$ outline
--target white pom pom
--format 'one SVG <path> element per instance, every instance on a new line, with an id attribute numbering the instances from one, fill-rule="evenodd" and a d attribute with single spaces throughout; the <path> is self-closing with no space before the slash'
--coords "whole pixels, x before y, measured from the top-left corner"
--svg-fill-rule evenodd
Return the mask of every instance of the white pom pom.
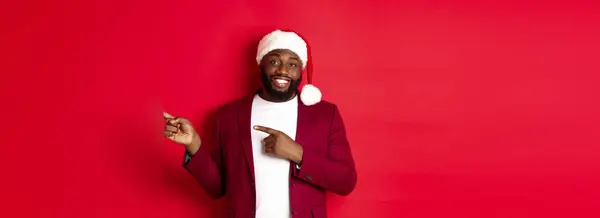
<path id="1" fill-rule="evenodd" d="M 308 106 L 313 105 L 321 101 L 322 95 L 321 91 L 316 87 L 315 86 L 310 84 L 306 84 L 302 89 L 301 91 L 300 98 L 303 103 Z"/>

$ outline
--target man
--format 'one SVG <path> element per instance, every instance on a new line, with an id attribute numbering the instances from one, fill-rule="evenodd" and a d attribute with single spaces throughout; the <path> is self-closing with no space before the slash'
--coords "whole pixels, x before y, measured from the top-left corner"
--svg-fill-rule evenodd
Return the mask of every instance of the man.
<path id="1" fill-rule="evenodd" d="M 216 199 L 226 195 L 228 200 L 228 217 L 289 218 L 326 217 L 325 190 L 341 195 L 347 195 L 353 191 L 357 178 L 354 162 L 346 136 L 344 124 L 336 105 L 321 100 L 321 92 L 311 84 L 310 50 L 305 41 L 294 32 L 276 30 L 263 37 L 259 44 L 257 54 L 257 62 L 261 70 L 262 89 L 253 94 L 223 106 L 218 110 L 212 142 L 208 147 L 202 144 L 199 136 L 187 119 L 164 114 L 166 123 L 165 136 L 173 141 L 185 146 L 186 152 L 184 167 L 190 172 L 209 195 Z M 304 68 L 307 73 L 308 84 L 298 91 Z"/>

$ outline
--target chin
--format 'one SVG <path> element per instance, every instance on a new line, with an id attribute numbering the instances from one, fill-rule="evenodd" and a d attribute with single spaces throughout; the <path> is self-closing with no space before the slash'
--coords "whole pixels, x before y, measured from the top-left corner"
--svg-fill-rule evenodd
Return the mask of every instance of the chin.
<path id="1" fill-rule="evenodd" d="M 270 92 L 271 96 L 275 98 L 275 99 L 282 100 L 289 100 L 294 94 L 294 93 L 289 91 L 289 89 L 282 90 L 272 89 Z"/>
<path id="2" fill-rule="evenodd" d="M 278 94 L 284 94 L 288 92 L 289 92 L 289 87 L 282 89 L 278 87 L 272 86 L 271 89 Z"/>
<path id="3" fill-rule="evenodd" d="M 286 91 L 275 91 L 273 94 L 273 95 L 278 97 L 283 98 L 291 97 L 291 94 Z"/>

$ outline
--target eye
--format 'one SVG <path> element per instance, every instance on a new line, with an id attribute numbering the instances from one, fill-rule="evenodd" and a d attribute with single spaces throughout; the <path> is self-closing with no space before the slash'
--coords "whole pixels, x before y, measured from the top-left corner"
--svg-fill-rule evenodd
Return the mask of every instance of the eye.
<path id="1" fill-rule="evenodd" d="M 279 65 L 279 62 L 276 60 L 272 60 L 270 61 L 271 65 Z"/>
<path id="2" fill-rule="evenodd" d="M 290 63 L 289 66 L 290 68 L 294 68 L 297 67 L 297 64 L 293 63 Z"/>

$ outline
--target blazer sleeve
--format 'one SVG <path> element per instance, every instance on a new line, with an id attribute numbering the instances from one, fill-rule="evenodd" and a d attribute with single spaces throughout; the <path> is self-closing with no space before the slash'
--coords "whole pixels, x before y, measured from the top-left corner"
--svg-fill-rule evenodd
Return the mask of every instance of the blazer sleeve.
<path id="1" fill-rule="evenodd" d="M 202 187 L 212 198 L 217 199 L 221 197 L 225 194 L 225 186 L 224 169 L 222 161 L 222 150 L 220 128 L 218 118 L 212 129 L 213 134 L 211 139 L 211 143 L 206 145 L 201 145 L 199 150 L 192 156 L 186 151 L 185 156 L 186 156 L 183 164 L 184 168 L 193 176 Z"/>
<path id="2" fill-rule="evenodd" d="M 354 190 L 357 180 L 357 174 L 352 154 L 346 135 L 344 123 L 337 107 L 334 104 L 332 119 L 329 131 L 329 137 L 327 147 L 327 156 L 317 155 L 305 150 L 300 168 L 294 171 L 294 176 L 339 195 L 348 195 Z"/>

